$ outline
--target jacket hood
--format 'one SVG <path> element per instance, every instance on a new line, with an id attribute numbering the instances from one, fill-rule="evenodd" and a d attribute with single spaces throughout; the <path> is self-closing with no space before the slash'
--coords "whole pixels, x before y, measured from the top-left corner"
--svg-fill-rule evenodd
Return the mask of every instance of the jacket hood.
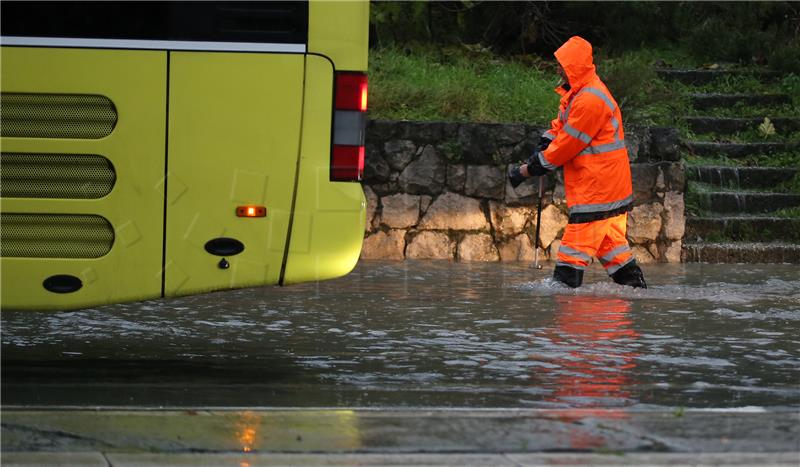
<path id="1" fill-rule="evenodd" d="M 592 47 L 590 43 L 584 39 L 578 36 L 573 36 L 554 52 L 555 57 L 566 73 L 570 86 L 575 87 L 586 81 L 595 74 L 595 67 L 593 63 L 592 51 Z"/>

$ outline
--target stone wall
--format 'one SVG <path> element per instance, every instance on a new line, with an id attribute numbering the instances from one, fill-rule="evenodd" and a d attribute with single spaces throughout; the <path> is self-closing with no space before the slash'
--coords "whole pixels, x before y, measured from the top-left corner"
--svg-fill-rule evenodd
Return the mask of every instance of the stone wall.
<path id="1" fill-rule="evenodd" d="M 534 236 L 538 182 L 533 178 L 513 190 L 506 177 L 508 166 L 528 158 L 541 135 L 541 129 L 525 125 L 371 121 L 367 129 L 367 154 L 364 188 L 368 201 L 366 229 L 362 259 L 444 259 L 464 261 L 532 261 L 534 257 Z M 679 262 L 684 225 L 684 168 L 678 160 L 677 137 L 669 129 L 629 130 L 626 139 L 631 157 L 635 202 L 628 221 L 628 237 L 639 262 Z M 567 220 L 562 171 L 546 176 L 540 234 L 540 259 L 554 259 Z"/>

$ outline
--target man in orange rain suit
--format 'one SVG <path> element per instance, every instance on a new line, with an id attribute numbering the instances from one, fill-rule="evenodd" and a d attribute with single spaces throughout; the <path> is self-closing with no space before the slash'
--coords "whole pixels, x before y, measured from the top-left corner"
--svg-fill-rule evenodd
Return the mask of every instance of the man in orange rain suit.
<path id="1" fill-rule="evenodd" d="M 509 177 L 514 188 L 531 176 L 540 176 L 563 165 L 567 205 L 569 209 L 569 222 L 563 235 L 553 278 L 572 287 L 581 286 L 584 270 L 593 256 L 598 258 L 612 279 L 619 284 L 647 288 L 642 272 L 634 259 L 626 238 L 627 212 L 632 209 L 633 198 L 630 166 L 624 139 L 621 113 L 618 105 L 596 73 L 593 61 L 591 43 L 575 35 L 561 46 L 554 54 L 561 67 L 560 73 L 566 82 L 555 90 L 561 95 L 559 114 L 551 123 L 551 128 L 543 135 L 536 152 L 525 164 L 510 170 Z"/>

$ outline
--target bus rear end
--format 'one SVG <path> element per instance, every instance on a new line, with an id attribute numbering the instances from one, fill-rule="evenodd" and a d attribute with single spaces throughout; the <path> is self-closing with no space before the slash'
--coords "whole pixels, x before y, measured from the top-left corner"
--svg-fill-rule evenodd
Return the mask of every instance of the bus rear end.
<path id="1" fill-rule="evenodd" d="M 7 309 L 66 309 L 250 286 L 328 279 L 348 273 L 358 260 L 363 234 L 365 203 L 359 180 L 363 169 L 363 130 L 365 124 L 368 4 L 315 2 L 257 3 L 222 2 L 176 3 L 33 2 L 4 4 L 2 23 L 2 154 L 0 158 L 2 308 Z"/>

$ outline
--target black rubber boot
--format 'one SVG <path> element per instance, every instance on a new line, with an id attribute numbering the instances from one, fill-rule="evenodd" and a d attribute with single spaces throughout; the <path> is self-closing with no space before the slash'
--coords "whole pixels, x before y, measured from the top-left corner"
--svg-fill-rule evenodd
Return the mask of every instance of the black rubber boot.
<path id="1" fill-rule="evenodd" d="M 582 283 L 584 272 L 585 271 L 566 266 L 557 265 L 554 270 L 553 278 L 558 281 L 567 285 L 573 288 L 579 287 Z"/>
<path id="2" fill-rule="evenodd" d="M 630 286 L 636 288 L 647 288 L 647 286 L 643 276 L 643 273 L 634 259 L 611 275 L 612 280 L 618 284 Z"/>

